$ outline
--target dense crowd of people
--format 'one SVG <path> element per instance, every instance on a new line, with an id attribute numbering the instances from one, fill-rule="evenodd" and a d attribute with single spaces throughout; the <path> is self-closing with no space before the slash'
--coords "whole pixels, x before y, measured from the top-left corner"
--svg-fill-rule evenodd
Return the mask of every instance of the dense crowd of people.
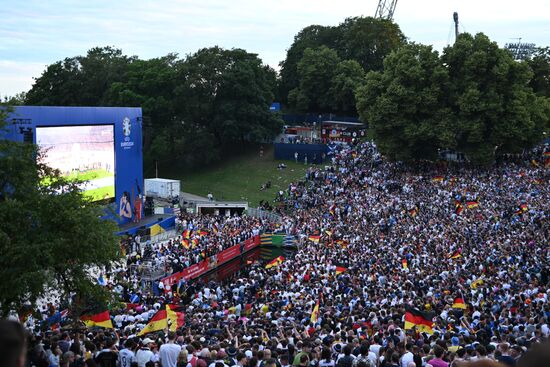
<path id="1" fill-rule="evenodd" d="M 545 366 L 550 361 L 549 326 L 548 248 L 550 223 L 549 168 L 545 168 L 542 147 L 521 159 L 511 158 L 497 162 L 491 169 L 423 163 L 413 167 L 385 161 L 371 142 L 340 146 L 327 167 L 311 167 L 303 181 L 290 184 L 284 195 L 287 211 L 279 224 L 244 216 L 225 218 L 211 216 L 181 215 L 181 237 L 163 243 L 128 248 L 127 264 L 109 270 L 109 286 L 136 307 L 110 313 L 115 329 L 38 331 L 37 323 L 27 325 L 32 331 L 27 360 L 35 366 L 170 367 L 389 367 L 458 366 L 467 362 L 479 366 Z M 129 272 L 127 265 L 139 263 L 144 258 L 161 259 L 173 273 L 252 236 L 265 231 L 297 236 L 301 245 L 295 255 L 270 268 L 255 262 L 229 281 L 195 285 L 185 301 L 172 291 L 157 295 L 140 291 L 140 277 Z M 164 304 L 180 304 L 185 314 L 185 326 L 173 332 L 162 331 L 137 335 Z M 411 309 L 434 318 L 428 330 L 405 325 L 406 312 Z M 182 247 L 182 240 L 196 240 L 193 248 Z M 454 307 L 458 298 L 467 306 Z M 194 238 L 187 238 L 184 231 L 192 231 Z"/>

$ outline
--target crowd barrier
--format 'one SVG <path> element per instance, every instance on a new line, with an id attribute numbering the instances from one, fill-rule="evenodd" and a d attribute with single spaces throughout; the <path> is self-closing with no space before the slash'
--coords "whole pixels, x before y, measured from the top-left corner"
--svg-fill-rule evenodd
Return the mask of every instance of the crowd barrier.
<path id="1" fill-rule="evenodd" d="M 182 279 L 187 281 L 197 278 L 229 261 L 234 259 L 239 256 L 246 253 L 260 245 L 261 243 L 260 234 L 231 247 L 213 256 L 207 258 L 202 261 L 187 268 L 162 279 L 161 282 L 163 283 L 165 292 L 167 292 L 171 290 L 172 285 L 176 284 Z"/>

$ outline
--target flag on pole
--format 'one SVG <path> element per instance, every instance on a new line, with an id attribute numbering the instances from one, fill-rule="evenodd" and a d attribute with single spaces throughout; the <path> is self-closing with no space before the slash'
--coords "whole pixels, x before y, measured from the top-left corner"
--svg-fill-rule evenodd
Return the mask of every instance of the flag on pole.
<path id="1" fill-rule="evenodd" d="M 452 253 L 450 254 L 448 258 L 451 259 L 457 259 L 461 257 L 462 257 L 461 252 L 461 250 L 459 249 L 457 250 L 456 250 Z"/>
<path id="2" fill-rule="evenodd" d="M 434 321 L 433 323 L 434 314 L 428 312 L 424 312 L 412 307 L 407 307 L 405 317 L 405 330 L 409 330 L 415 327 L 418 332 L 425 332 L 430 334 L 433 333 L 433 329 Z"/>
<path id="3" fill-rule="evenodd" d="M 80 318 L 88 328 L 96 326 L 106 328 L 113 329 L 113 325 L 111 320 L 109 311 L 105 311 L 97 314 L 82 315 Z"/>
<path id="4" fill-rule="evenodd" d="M 167 329 L 168 325 L 167 318 L 167 313 L 166 309 L 160 309 L 149 321 L 147 325 L 136 335 L 138 336 L 142 336 L 148 333 Z"/>
<path id="5" fill-rule="evenodd" d="M 343 273 L 348 270 L 347 268 L 340 266 L 336 266 L 335 273 L 336 271 L 336 275 L 339 275 Z"/>
<path id="6" fill-rule="evenodd" d="M 266 269 L 270 269 L 270 268 L 279 266 L 284 261 L 284 257 L 283 256 L 279 256 L 268 263 L 265 267 Z"/>
<path id="7" fill-rule="evenodd" d="M 475 208 L 479 206 L 479 202 L 476 200 L 470 200 L 472 201 L 467 201 L 466 204 L 467 208 L 470 209 Z"/>
<path id="8" fill-rule="evenodd" d="M 461 297 L 456 297 L 454 300 L 452 307 L 452 308 L 461 309 L 466 309 L 467 307 L 465 303 L 463 298 Z"/>
<path id="9" fill-rule="evenodd" d="M 318 320 L 319 314 L 319 301 L 318 299 L 315 306 L 313 309 L 310 320 L 312 324 L 316 324 Z"/>
<path id="10" fill-rule="evenodd" d="M 319 243 L 320 239 L 320 236 L 319 236 L 312 235 L 308 237 L 309 240 L 316 243 Z"/>
<path id="11" fill-rule="evenodd" d="M 175 332 L 179 328 L 185 326 L 185 315 L 181 306 L 176 305 L 172 304 L 168 304 L 166 307 L 167 321 L 169 330 Z"/>

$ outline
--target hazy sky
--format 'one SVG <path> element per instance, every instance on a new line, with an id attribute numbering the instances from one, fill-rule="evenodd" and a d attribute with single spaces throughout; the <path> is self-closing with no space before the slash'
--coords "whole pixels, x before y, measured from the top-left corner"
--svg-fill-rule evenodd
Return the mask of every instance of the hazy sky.
<path id="1" fill-rule="evenodd" d="M 336 25 L 351 16 L 373 16 L 378 0 L 341 0 L 335 1 L 315 0 L 281 0 L 277 1 L 247 0 L 89 0 L 85 1 L 73 0 L 0 0 L 0 96 L 9 95 L 30 89 L 34 77 L 38 77 L 47 65 L 63 58 L 85 54 L 91 47 L 111 45 L 122 49 L 125 54 L 149 58 L 176 52 L 183 56 L 204 47 L 216 45 L 228 48 L 239 47 L 258 54 L 267 63 L 274 67 L 282 60 L 296 33 L 304 27 L 313 24 Z M 452 25 L 452 12 L 458 11 L 461 23 L 461 31 L 472 33 L 483 32 L 501 45 L 521 37 L 523 41 L 550 46 L 550 0 L 526 0 L 522 1 L 502 0 L 399 0 L 394 18 L 409 40 L 433 45 L 440 50 L 453 40 Z"/>

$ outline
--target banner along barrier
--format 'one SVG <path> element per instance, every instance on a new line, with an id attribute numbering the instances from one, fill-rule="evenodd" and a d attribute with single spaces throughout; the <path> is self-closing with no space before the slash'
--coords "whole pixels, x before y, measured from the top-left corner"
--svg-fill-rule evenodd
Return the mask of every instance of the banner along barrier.
<path id="1" fill-rule="evenodd" d="M 260 236 L 258 235 L 246 240 L 223 251 L 216 255 L 210 257 L 179 272 L 166 277 L 161 280 L 164 285 L 164 291 L 166 292 L 170 291 L 172 286 L 180 281 L 180 279 L 189 280 L 197 278 L 209 271 L 216 268 L 220 265 L 229 261 L 251 250 L 260 245 Z"/>

